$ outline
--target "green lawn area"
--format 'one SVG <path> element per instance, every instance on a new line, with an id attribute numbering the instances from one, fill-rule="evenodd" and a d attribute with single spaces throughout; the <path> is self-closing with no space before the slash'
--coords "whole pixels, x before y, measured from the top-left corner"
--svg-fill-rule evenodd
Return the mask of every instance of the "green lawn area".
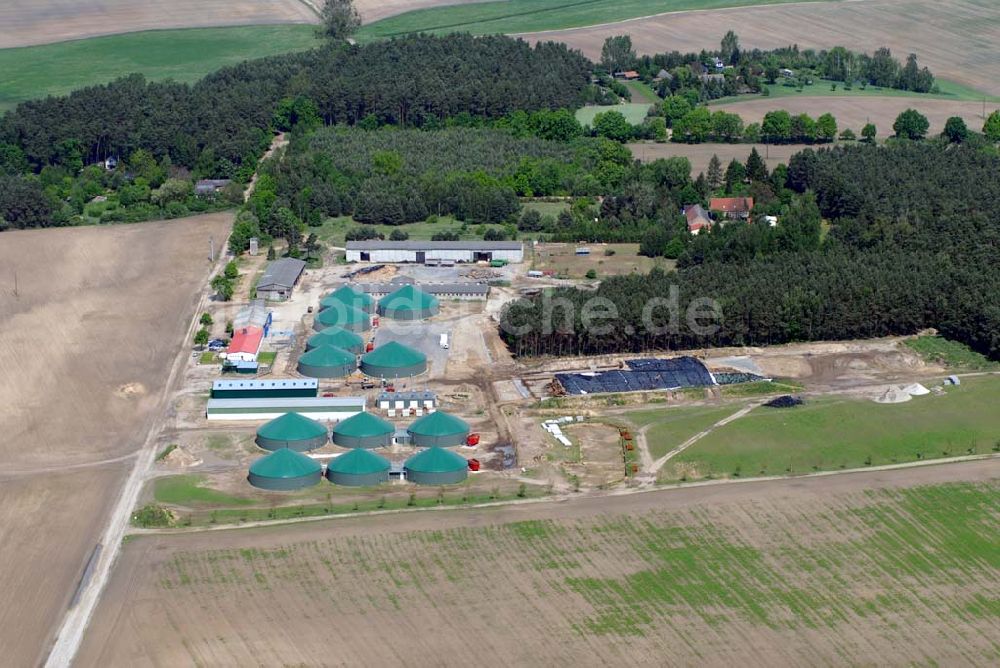
<path id="1" fill-rule="evenodd" d="M 277 353 L 273 351 L 266 351 L 258 354 L 258 363 L 264 365 L 273 365 L 277 355 Z"/>
<path id="2" fill-rule="evenodd" d="M 251 499 L 229 495 L 219 491 L 201 486 L 205 481 L 204 476 L 191 474 L 162 477 L 157 478 L 154 483 L 154 497 L 157 502 L 174 505 L 185 506 L 242 506 L 254 503 Z"/>
<path id="3" fill-rule="evenodd" d="M 580 27 L 673 11 L 700 10 L 792 2 L 797 0 L 503 0 L 416 10 L 382 20 L 363 27 L 357 36 L 361 40 L 369 40 L 416 32 L 440 33 L 453 32 L 469 32 L 476 34 L 517 33 Z"/>
<path id="4" fill-rule="evenodd" d="M 967 378 L 960 387 L 950 387 L 944 396 L 926 395 L 901 404 L 878 404 L 869 400 L 833 397 L 808 399 L 806 405 L 787 409 L 757 408 L 751 413 L 712 432 L 669 463 L 663 477 L 669 479 L 680 471 L 696 471 L 701 476 L 722 476 L 797 473 L 907 462 L 950 456 L 990 452 L 1000 438 L 1000 376 Z"/>
<path id="5" fill-rule="evenodd" d="M 555 217 L 563 211 L 568 209 L 571 204 L 567 201 L 558 201 L 554 202 L 538 201 L 529 201 L 523 203 L 524 210 L 537 210 L 542 216 L 549 215 Z"/>
<path id="6" fill-rule="evenodd" d="M 977 90 L 956 82 L 939 79 L 935 81 L 940 89 L 940 94 L 922 93 L 870 86 L 863 89 L 856 85 L 847 91 L 842 84 L 837 81 L 836 90 L 830 88 L 834 82 L 816 79 L 813 84 L 804 86 L 802 92 L 793 87 L 784 86 L 779 82 L 769 86 L 769 98 L 777 99 L 798 96 L 823 97 L 904 97 L 920 99 L 947 99 L 959 101 L 980 101 L 985 98 L 988 102 L 1000 101 L 998 97 L 987 95 Z M 709 106 L 723 106 L 727 104 L 761 98 L 761 94 L 748 94 L 722 98 L 712 101 Z"/>
<path id="7" fill-rule="evenodd" d="M 593 105 L 583 107 L 576 111 L 576 118 L 583 125 L 592 125 L 594 119 L 598 113 L 610 111 L 617 111 L 623 114 L 628 122 L 634 125 L 638 125 L 643 122 L 651 105 L 648 103 L 627 103 L 625 104 L 602 106 Z"/>
<path id="8" fill-rule="evenodd" d="M 435 233 L 442 232 L 460 232 L 462 240 L 482 239 L 484 231 L 492 227 L 500 228 L 500 225 L 491 225 L 485 226 L 470 224 L 462 231 L 463 223 L 449 216 L 441 216 L 436 223 L 420 222 L 397 226 L 383 225 L 373 226 L 388 239 L 393 230 L 401 230 L 407 233 L 410 239 L 417 240 L 430 240 Z M 349 217 L 328 218 L 319 228 L 309 228 L 308 233 L 315 232 L 320 240 L 331 246 L 344 247 L 346 231 L 362 225 Z"/>
<path id="9" fill-rule="evenodd" d="M 307 25 L 274 25 L 219 28 L 148 31 L 28 47 L 0 50 L 0 111 L 28 99 L 67 93 L 81 87 L 103 83 L 137 71 L 152 80 L 194 81 L 224 66 L 238 63 L 244 60 L 311 48 L 318 45 L 314 35 L 315 27 Z"/>
<path id="10" fill-rule="evenodd" d="M 653 458 L 658 459 L 694 435 L 706 429 L 720 420 L 738 411 L 742 406 L 729 404 L 724 406 L 686 407 L 667 408 L 629 413 L 626 417 L 634 424 L 639 427 L 651 425 L 646 434 L 647 445 Z"/>
<path id="11" fill-rule="evenodd" d="M 632 103 L 654 104 L 662 100 L 650 86 L 641 81 L 630 81 L 623 84 L 630 90 L 632 97 Z"/>
<path id="12" fill-rule="evenodd" d="M 941 365 L 947 368 L 957 370 L 987 370 L 1000 368 L 1000 363 L 992 361 L 981 354 L 972 350 L 966 345 L 937 336 L 922 336 L 907 340 L 903 343 L 915 351 L 927 362 Z"/>

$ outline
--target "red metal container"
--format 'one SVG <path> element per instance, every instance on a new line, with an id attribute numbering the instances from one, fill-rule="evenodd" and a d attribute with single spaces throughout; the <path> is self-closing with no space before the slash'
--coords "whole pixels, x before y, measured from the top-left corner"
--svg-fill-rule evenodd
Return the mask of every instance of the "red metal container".
<path id="1" fill-rule="evenodd" d="M 372 320 L 372 324 L 373 328 L 378 328 L 379 326 L 379 316 L 374 316 Z"/>
<path id="2" fill-rule="evenodd" d="M 471 471 L 479 471 L 481 467 L 481 462 L 477 459 L 469 459 L 468 462 L 468 466 Z"/>
<path id="3" fill-rule="evenodd" d="M 374 342 L 368 342 L 365 349 L 366 354 L 367 352 L 371 352 L 373 351 L 375 347 Z"/>
<path id="4" fill-rule="evenodd" d="M 468 447 L 473 447 L 479 444 L 480 440 L 480 435 L 477 433 L 472 433 L 468 435 L 466 443 Z"/>

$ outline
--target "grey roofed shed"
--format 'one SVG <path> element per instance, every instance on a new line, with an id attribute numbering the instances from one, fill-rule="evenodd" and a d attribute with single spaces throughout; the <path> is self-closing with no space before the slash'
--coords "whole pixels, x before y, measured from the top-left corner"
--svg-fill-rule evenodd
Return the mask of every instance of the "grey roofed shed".
<path id="1" fill-rule="evenodd" d="M 465 250 L 469 251 L 484 250 L 506 250 L 515 251 L 524 249 L 522 243 L 515 241 L 419 241 L 415 240 L 399 241 L 369 240 L 371 241 L 347 241 L 345 248 L 349 250 L 369 251 L 386 249 L 391 250 L 410 250 L 414 251 L 427 250 Z"/>
<path id="2" fill-rule="evenodd" d="M 306 265 L 304 261 L 293 258 L 281 258 L 268 264 L 264 274 L 257 284 L 257 294 L 272 298 L 276 297 L 287 298 L 291 293 Z"/>

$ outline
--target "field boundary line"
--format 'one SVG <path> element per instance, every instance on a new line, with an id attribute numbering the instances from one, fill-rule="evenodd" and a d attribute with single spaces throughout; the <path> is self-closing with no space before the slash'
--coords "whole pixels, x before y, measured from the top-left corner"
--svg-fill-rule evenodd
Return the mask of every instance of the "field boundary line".
<path id="1" fill-rule="evenodd" d="M 718 479 L 679 483 L 648 485 L 638 487 L 569 495 L 555 495 L 529 499 L 522 499 L 465 505 L 446 505 L 422 508 L 404 508 L 271 520 L 264 520 L 234 524 L 163 529 L 129 528 L 125 534 L 131 536 L 164 536 L 277 527 L 302 523 L 378 517 L 412 513 L 494 509 L 525 505 L 574 503 L 579 500 L 627 496 L 636 494 L 663 493 L 705 487 L 788 481 L 797 481 L 834 476 L 883 472 L 931 466 L 942 466 L 967 462 L 1000 459 L 1000 453 L 985 453 L 877 466 L 816 472 L 802 474 Z"/>
<path id="2" fill-rule="evenodd" d="M 656 475 L 668 461 L 693 445 L 716 429 L 726 425 L 749 414 L 752 410 L 762 405 L 764 401 L 756 401 L 738 410 L 732 414 L 718 421 L 702 431 L 689 438 L 678 446 L 654 462 L 648 473 Z"/>

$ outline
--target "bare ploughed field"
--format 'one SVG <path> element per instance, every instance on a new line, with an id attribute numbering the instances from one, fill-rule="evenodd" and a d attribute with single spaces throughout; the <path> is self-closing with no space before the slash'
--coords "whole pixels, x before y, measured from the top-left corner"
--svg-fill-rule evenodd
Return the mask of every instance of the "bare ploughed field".
<path id="1" fill-rule="evenodd" d="M 743 47 L 768 49 L 793 44 L 803 48 L 828 48 L 838 45 L 870 53 L 880 46 L 888 46 L 901 61 L 911 51 L 939 77 L 959 82 L 995 95 L 1000 95 L 1000 11 L 995 0 L 861 0 L 852 2 L 809 3 L 684 12 L 585 28 L 536 33 L 525 36 L 534 39 L 562 41 L 581 50 L 593 60 L 599 59 L 603 41 L 609 35 L 629 33 L 639 53 L 672 51 L 693 52 L 715 47 L 728 29 L 736 31 Z"/>
<path id="2" fill-rule="evenodd" d="M 0 487 L 0 639 L 5 665 L 33 665 L 42 660 L 103 528 L 108 513 L 153 421 L 158 417 L 158 405 L 208 273 L 208 235 L 224 240 L 232 215 L 218 214 L 163 223 L 5 232 L 0 235 L 0 310 L 5 315 L 0 330 Z"/>
<path id="3" fill-rule="evenodd" d="M 997 547 L 999 459 L 967 463 L 796 480 L 730 484 L 474 510 L 408 513 L 242 530 L 138 537 L 127 544 L 79 654 L 79 666 L 132 665 L 486 665 L 826 665 L 995 664 L 997 618 L 986 602 L 1000 596 L 1000 578 L 990 551 Z"/>
<path id="4" fill-rule="evenodd" d="M 787 164 L 791 156 L 806 148 L 819 148 L 814 145 L 797 144 L 777 145 L 749 144 L 730 144 L 708 143 L 704 144 L 660 143 L 645 142 L 629 144 L 628 147 L 636 159 L 646 162 L 662 158 L 677 157 L 687 157 L 691 163 L 693 175 L 707 171 L 712 155 L 718 156 L 724 168 L 733 159 L 745 163 L 752 149 L 756 148 L 761 156 L 765 157 L 769 169 L 780 163 Z"/>

